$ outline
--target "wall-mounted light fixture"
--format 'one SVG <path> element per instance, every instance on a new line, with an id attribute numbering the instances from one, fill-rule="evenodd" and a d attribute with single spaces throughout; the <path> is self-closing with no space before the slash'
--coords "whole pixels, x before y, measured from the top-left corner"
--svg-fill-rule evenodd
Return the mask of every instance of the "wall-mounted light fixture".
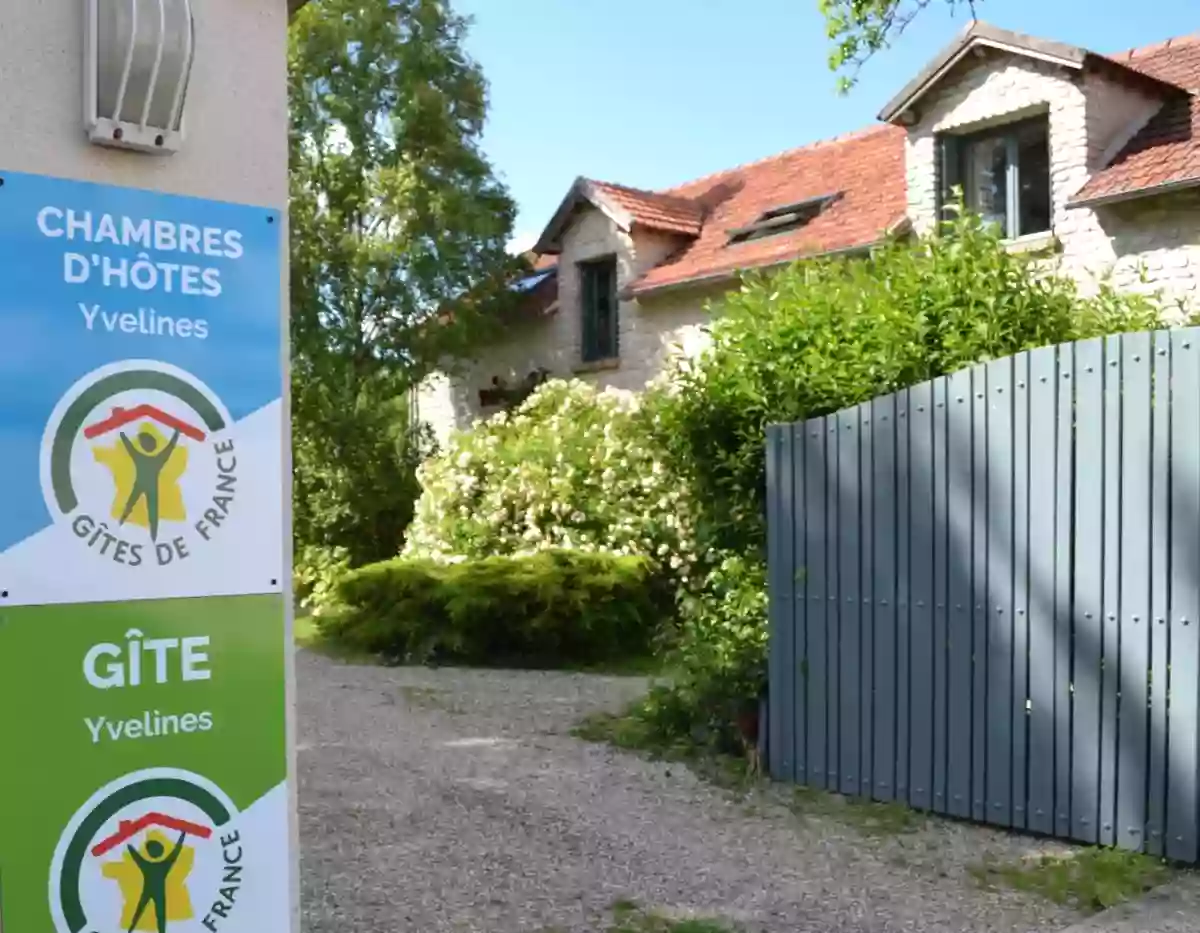
<path id="1" fill-rule="evenodd" d="M 85 25 L 85 124 L 90 140 L 96 144 L 153 153 L 170 153 L 179 150 L 183 139 L 183 115 L 195 45 L 191 0 L 86 0 Z"/>

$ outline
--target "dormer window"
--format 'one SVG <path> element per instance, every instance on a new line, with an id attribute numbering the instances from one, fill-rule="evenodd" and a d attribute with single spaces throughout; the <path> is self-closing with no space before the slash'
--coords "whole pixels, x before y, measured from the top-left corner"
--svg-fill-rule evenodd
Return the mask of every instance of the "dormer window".
<path id="1" fill-rule="evenodd" d="M 954 186 L 961 186 L 966 207 L 999 227 L 1003 236 L 1010 239 L 1050 231 L 1052 216 L 1048 117 L 1042 116 L 968 135 L 944 135 L 940 138 L 941 204 L 948 203 Z"/>
<path id="2" fill-rule="evenodd" d="M 802 227 L 817 216 L 830 204 L 840 196 L 842 192 L 835 192 L 777 206 L 761 213 L 754 222 L 748 225 L 728 231 L 729 243 L 734 244 L 788 232 Z"/>

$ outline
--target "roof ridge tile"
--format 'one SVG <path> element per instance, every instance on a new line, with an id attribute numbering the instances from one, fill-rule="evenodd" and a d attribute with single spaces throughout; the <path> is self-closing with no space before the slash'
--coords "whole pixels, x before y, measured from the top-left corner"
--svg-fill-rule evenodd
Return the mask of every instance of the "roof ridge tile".
<path id="1" fill-rule="evenodd" d="M 1132 61 L 1138 58 L 1164 51 L 1181 44 L 1200 43 L 1200 31 L 1172 37 L 1156 43 L 1144 46 L 1135 47 L 1108 54 L 1104 56 L 1119 61 Z"/>

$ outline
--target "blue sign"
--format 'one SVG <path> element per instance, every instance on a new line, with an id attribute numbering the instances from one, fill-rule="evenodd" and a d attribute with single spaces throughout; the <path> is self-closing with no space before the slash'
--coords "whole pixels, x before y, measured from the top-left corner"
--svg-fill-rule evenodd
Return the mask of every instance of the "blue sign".
<path id="1" fill-rule="evenodd" d="M 6 605 L 268 592 L 282 590 L 283 458 L 281 269 L 282 217 L 274 210 L 17 173 L 4 173 L 0 192 L 0 449 L 5 453 L 0 468 L 0 585 Z"/>

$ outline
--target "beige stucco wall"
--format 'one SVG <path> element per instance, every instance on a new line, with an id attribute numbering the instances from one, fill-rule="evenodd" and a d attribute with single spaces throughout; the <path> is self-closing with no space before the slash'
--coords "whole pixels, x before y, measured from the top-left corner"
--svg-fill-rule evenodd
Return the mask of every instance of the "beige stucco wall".
<path id="1" fill-rule="evenodd" d="M 286 0 L 209 0 L 195 5 L 197 53 L 186 108 L 187 136 L 182 151 L 166 157 L 102 149 L 87 142 L 82 123 L 83 3 L 79 0 L 6 0 L 0 19 L 0 127 L 0 169 L 38 173 L 281 208 L 287 201 Z"/>
<path id="2" fill-rule="evenodd" d="M 495 375 L 514 385 L 530 372 L 542 366 L 558 377 L 583 379 L 603 388 L 637 391 L 662 370 L 675 345 L 690 353 L 703 344 L 702 325 L 708 320 L 705 304 L 721 290 L 681 290 L 668 292 L 647 301 L 621 301 L 619 309 L 619 358 L 602 366 L 581 366 L 581 317 L 577 263 L 609 255 L 616 255 L 619 289 L 627 285 L 674 250 L 679 242 L 671 236 L 644 230 L 624 231 L 600 210 L 587 209 L 578 213 L 564 235 L 558 270 L 558 311 L 545 319 L 516 327 L 506 340 L 488 347 L 480 359 L 467 365 L 453 378 L 440 373 L 423 383 L 418 393 L 419 416 L 432 426 L 438 439 L 444 442 L 451 429 L 469 426 L 477 417 L 491 413 L 479 409 L 478 390 L 490 386 Z"/>
<path id="3" fill-rule="evenodd" d="M 1166 299 L 1200 309 L 1196 302 L 1200 271 L 1200 221 L 1195 220 L 1196 202 L 1192 197 L 1172 196 L 1095 209 L 1067 206 L 1091 176 L 1156 113 L 1160 102 L 1101 73 L 1072 71 L 1017 56 L 992 56 L 973 66 L 963 66 L 945 79 L 942 85 L 920 102 L 919 120 L 909 131 L 907 143 L 908 208 L 916 229 L 928 230 L 936 218 L 936 136 L 940 133 L 964 133 L 1041 112 L 1049 114 L 1053 229 L 1060 252 L 1053 265 L 1077 279 L 1086 293 L 1107 275 L 1118 287 L 1161 292 Z"/>

